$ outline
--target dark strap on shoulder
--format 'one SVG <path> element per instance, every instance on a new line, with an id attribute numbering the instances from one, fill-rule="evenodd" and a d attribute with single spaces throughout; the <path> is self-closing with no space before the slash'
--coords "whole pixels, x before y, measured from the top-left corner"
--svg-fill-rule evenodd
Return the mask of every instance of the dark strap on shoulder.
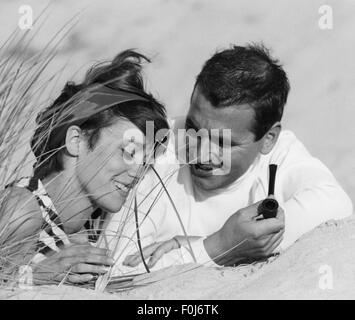
<path id="1" fill-rule="evenodd" d="M 32 176 L 27 187 L 28 190 L 32 192 L 37 190 L 38 188 L 38 183 L 39 179 L 37 177 L 33 176 L 33 178 Z"/>

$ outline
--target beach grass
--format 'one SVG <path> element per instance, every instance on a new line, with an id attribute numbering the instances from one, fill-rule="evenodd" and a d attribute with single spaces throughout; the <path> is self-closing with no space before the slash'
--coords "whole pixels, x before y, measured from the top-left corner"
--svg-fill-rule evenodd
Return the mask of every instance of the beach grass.
<path id="1" fill-rule="evenodd" d="M 62 73 L 63 68 L 45 79 L 44 72 L 55 58 L 59 47 L 78 21 L 78 17 L 74 16 L 51 38 L 43 49 L 37 52 L 31 46 L 33 39 L 38 37 L 48 18 L 45 8 L 35 23 L 35 31 L 25 31 L 15 28 L 13 33 L 8 37 L 0 47 L 0 171 L 0 231 L 0 266 L 1 270 L 0 281 L 1 286 L 17 285 L 20 267 L 28 264 L 32 255 L 33 244 L 37 241 L 38 233 L 17 241 L 8 242 L 12 235 L 8 232 L 10 220 L 15 211 L 19 209 L 16 204 L 8 211 L 7 201 L 13 196 L 11 189 L 5 187 L 22 176 L 24 169 L 32 165 L 34 158 L 29 148 L 29 138 L 33 133 L 36 117 L 39 111 L 49 105 L 50 101 L 49 93 Z M 136 235 L 132 236 L 132 241 L 137 241 L 139 247 L 142 251 L 139 234 L 139 227 L 144 220 L 138 222 L 138 207 L 136 193 L 139 183 L 149 168 L 145 166 L 140 169 L 137 187 L 131 193 L 131 198 L 122 214 L 122 227 L 117 231 L 116 242 L 118 246 L 124 224 L 130 219 L 136 219 Z M 133 277 L 127 275 L 113 276 L 109 273 L 81 286 L 102 291 L 106 289 L 110 291 L 128 289 L 132 287 L 128 284 Z M 162 192 L 168 193 L 163 180 L 155 170 L 155 174 L 159 177 L 160 191 L 154 200 L 149 210 L 144 214 L 144 218 L 148 216 Z M 47 140 L 54 123 L 50 123 L 47 130 L 38 141 L 42 142 Z M 61 281 L 43 280 L 42 284 L 51 284 L 60 285 L 67 283 L 65 278 Z M 169 194 L 168 196 L 179 218 L 179 214 Z M 179 219 L 183 232 L 187 236 L 180 218 Z M 62 116 L 65 118 L 71 110 Z M 69 203 L 76 199 L 67 199 Z M 52 271 L 43 269 L 43 273 Z M 143 257 L 142 262 L 146 265 Z"/>
<path id="2" fill-rule="evenodd" d="M 77 15 L 71 19 L 49 40 L 46 46 L 39 51 L 34 50 L 31 46 L 33 39 L 39 35 L 48 18 L 47 7 L 45 7 L 34 23 L 34 30 L 22 30 L 16 27 L 10 35 L 0 46 L 0 191 L 0 252 L 1 262 L 0 283 L 5 286 L 15 280 L 19 266 L 28 262 L 25 257 L 22 264 L 13 256 L 26 256 L 29 243 L 33 243 L 38 235 L 36 234 L 30 237 L 9 243 L 8 239 L 12 235 L 8 232 L 10 219 L 18 207 L 13 205 L 10 210 L 7 205 L 13 193 L 11 188 L 4 188 L 9 184 L 18 179 L 24 172 L 25 168 L 31 167 L 34 159 L 29 147 L 29 139 L 33 132 L 36 115 L 43 108 L 49 104 L 50 99 L 47 95 L 61 74 L 62 70 L 57 70 L 49 78 L 44 76 L 44 72 L 56 56 L 58 48 L 62 42 L 77 22 Z"/>

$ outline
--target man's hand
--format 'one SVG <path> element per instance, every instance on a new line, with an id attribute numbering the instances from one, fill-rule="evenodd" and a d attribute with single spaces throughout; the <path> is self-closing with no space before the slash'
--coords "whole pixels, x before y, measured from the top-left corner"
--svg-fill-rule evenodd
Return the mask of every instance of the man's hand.
<path id="1" fill-rule="evenodd" d="M 176 236 L 171 239 L 166 241 L 158 242 L 149 245 L 142 250 L 144 259 L 149 259 L 147 264 L 149 268 L 153 267 L 159 260 L 163 255 L 175 249 L 179 249 L 182 246 L 187 246 L 188 241 L 192 241 L 199 238 L 195 236 L 187 236 L 189 237 L 181 236 Z M 141 255 L 138 251 L 137 253 L 127 256 L 123 262 L 123 265 L 131 267 L 135 267 L 140 264 L 142 261 Z"/>
<path id="2" fill-rule="evenodd" d="M 249 260 L 251 259 L 255 260 L 267 257 L 272 254 L 274 250 L 278 247 L 281 242 L 284 231 L 284 211 L 279 207 L 276 218 L 262 219 L 258 215 L 257 210 L 261 201 L 238 211 L 229 218 L 220 230 L 208 237 L 204 241 L 204 245 L 208 254 L 217 264 L 230 266 L 239 263 L 245 259 Z"/>
<path id="3" fill-rule="evenodd" d="M 75 237 L 76 239 L 72 238 L 71 241 L 75 242 L 37 264 L 33 268 L 33 276 L 36 284 L 44 284 L 49 281 L 61 282 L 65 278 L 66 281 L 73 283 L 81 283 L 89 281 L 92 279 L 94 274 L 103 274 L 107 272 L 110 266 L 114 265 L 114 261 L 111 257 L 110 259 L 108 250 L 100 248 L 97 248 L 84 241 L 84 238 Z"/>

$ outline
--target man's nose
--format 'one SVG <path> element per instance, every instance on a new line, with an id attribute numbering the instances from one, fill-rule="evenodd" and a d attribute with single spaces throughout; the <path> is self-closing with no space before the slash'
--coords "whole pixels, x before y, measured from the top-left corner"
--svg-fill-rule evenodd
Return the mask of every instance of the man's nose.
<path id="1" fill-rule="evenodd" d="M 201 163 L 205 163 L 205 164 L 210 162 L 210 142 L 208 138 L 202 138 L 199 146 L 200 160 Z"/>
<path id="2" fill-rule="evenodd" d="M 204 164 L 207 164 L 220 165 L 222 161 L 219 156 L 220 151 L 218 145 L 217 145 L 213 143 L 208 139 L 203 139 L 200 144 L 200 148 L 199 153 L 200 151 L 200 162 Z"/>

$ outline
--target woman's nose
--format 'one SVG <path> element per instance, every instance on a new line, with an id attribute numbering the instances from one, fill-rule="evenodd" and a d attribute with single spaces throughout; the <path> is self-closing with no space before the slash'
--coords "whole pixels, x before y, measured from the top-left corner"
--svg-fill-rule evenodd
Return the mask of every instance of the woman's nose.
<path id="1" fill-rule="evenodd" d="M 130 164 L 128 168 L 127 172 L 130 177 L 136 177 L 137 173 L 138 173 L 139 169 L 141 166 L 141 164 L 133 163 L 134 164 Z"/>

